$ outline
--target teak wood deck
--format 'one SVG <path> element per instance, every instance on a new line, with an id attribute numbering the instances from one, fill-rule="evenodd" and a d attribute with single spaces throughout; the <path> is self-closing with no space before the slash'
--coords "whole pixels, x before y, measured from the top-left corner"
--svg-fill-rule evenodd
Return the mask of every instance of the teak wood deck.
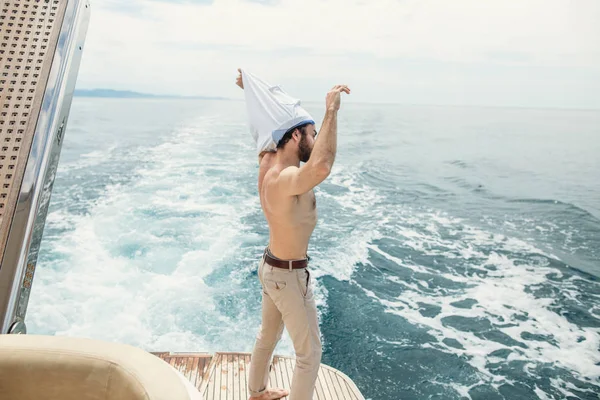
<path id="1" fill-rule="evenodd" d="M 233 353 L 219 352 L 213 355 L 206 353 L 184 353 L 152 352 L 159 357 L 181 372 L 199 391 L 205 400 L 247 400 L 250 395 L 247 389 L 247 381 L 251 355 L 247 353 Z M 348 376 L 333 368 L 321 363 L 313 399 L 317 400 L 365 400 L 356 386 Z M 273 359 L 269 380 L 269 386 L 290 389 L 295 363 L 295 358 L 275 355 Z M 288 396 L 282 399 L 288 400 Z"/>

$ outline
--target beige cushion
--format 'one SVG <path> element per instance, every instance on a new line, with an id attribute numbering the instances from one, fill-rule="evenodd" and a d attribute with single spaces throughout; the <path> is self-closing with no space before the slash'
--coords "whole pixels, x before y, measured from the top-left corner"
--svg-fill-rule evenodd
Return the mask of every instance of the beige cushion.
<path id="1" fill-rule="evenodd" d="M 51 336 L 29 335 L 0 335 L 0 399 L 47 400 L 190 400 L 189 389 L 175 370 L 169 365 L 157 357 L 140 349 L 127 345 L 88 339 Z"/>

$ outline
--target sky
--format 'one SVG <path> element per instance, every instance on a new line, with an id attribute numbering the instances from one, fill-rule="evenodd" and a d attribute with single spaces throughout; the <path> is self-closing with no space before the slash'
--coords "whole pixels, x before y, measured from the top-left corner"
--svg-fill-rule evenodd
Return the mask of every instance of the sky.
<path id="1" fill-rule="evenodd" d="M 241 90 L 235 86 L 236 69 L 241 66 L 272 84 L 279 84 L 290 94 L 305 101 L 323 101 L 328 90 L 335 84 L 348 84 L 353 92 L 348 101 L 371 103 L 579 108 L 600 108 L 600 0 L 591 0 L 91 0 L 91 17 L 78 79 L 79 89 L 106 88 L 160 94 L 217 96 L 242 99 Z"/>

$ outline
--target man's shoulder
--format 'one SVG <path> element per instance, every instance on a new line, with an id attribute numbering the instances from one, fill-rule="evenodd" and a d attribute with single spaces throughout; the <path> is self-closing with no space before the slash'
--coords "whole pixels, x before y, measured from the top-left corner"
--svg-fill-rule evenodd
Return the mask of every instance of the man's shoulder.
<path id="1" fill-rule="evenodd" d="M 266 171 L 265 177 L 269 176 L 269 180 L 273 183 L 279 182 L 281 178 L 285 178 L 295 173 L 295 172 L 299 168 L 295 166 L 287 166 L 287 167 L 280 165 L 274 165 Z"/>
<path id="2" fill-rule="evenodd" d="M 285 166 L 278 164 L 271 166 L 265 173 L 263 184 L 266 190 L 272 194 L 270 195 L 278 195 L 280 187 L 284 180 L 294 174 L 294 171 L 299 168 L 295 166 Z"/>
<path id="3" fill-rule="evenodd" d="M 287 175 L 296 173 L 299 169 L 299 167 L 295 166 L 291 165 L 293 166 L 281 167 L 279 171 L 279 175 Z"/>

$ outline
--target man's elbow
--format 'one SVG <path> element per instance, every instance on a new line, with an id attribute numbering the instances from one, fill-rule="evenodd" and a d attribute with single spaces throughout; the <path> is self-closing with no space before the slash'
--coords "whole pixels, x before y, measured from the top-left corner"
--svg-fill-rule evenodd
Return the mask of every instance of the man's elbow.
<path id="1" fill-rule="evenodd" d="M 330 175 L 332 166 L 328 163 L 324 162 L 323 163 L 319 163 L 315 165 L 315 174 L 320 182 L 324 180 Z"/>

